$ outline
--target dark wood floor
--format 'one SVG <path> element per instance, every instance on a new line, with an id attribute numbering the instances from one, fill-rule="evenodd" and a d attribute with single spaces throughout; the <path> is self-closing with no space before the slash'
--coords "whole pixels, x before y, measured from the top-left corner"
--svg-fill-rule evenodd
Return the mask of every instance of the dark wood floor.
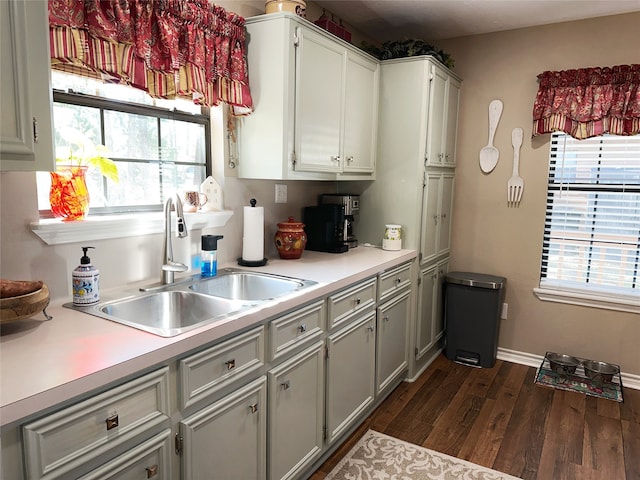
<path id="1" fill-rule="evenodd" d="M 346 442 L 311 476 L 311 480 L 319 480 L 327 474 L 369 428 L 388 435 L 525 479 L 552 480 L 640 480 L 640 390 L 624 389 L 624 403 L 538 386 L 533 383 L 536 369 L 499 360 L 492 369 L 478 369 L 455 364 L 440 355 L 415 382 L 401 384 Z"/>

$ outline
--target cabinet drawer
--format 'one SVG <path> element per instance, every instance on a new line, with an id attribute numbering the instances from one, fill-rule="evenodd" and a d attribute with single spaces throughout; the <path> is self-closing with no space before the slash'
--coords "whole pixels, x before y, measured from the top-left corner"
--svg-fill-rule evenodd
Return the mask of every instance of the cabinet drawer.
<path id="1" fill-rule="evenodd" d="M 285 316 L 272 321 L 269 326 L 270 350 L 270 358 L 274 360 L 281 357 L 321 335 L 324 329 L 326 313 L 325 304 L 323 300 L 300 309 Z"/>
<path id="2" fill-rule="evenodd" d="M 372 278 L 329 297 L 328 304 L 328 312 L 329 330 L 341 324 L 349 318 L 354 312 L 361 311 L 374 305 L 376 300 L 376 278 Z"/>
<path id="3" fill-rule="evenodd" d="M 393 295 L 410 286 L 411 282 L 411 263 L 407 263 L 394 269 L 379 275 L 379 300 L 380 302 L 384 301 Z"/>
<path id="4" fill-rule="evenodd" d="M 155 437 L 133 448 L 80 478 L 79 480 L 134 480 L 153 479 L 162 480 L 171 478 L 171 465 L 170 461 L 171 449 L 171 430 L 167 429 Z"/>
<path id="5" fill-rule="evenodd" d="M 181 405 L 183 409 L 213 394 L 222 388 L 260 369 L 264 364 L 264 328 L 261 326 L 219 344 L 183 359 L 179 363 L 181 390 Z"/>
<path id="6" fill-rule="evenodd" d="M 32 479 L 49 478 L 58 478 L 86 461 L 103 456 L 116 447 L 132 439 L 142 433 L 164 423 L 169 420 L 168 367 L 159 370 L 129 382 L 24 426 L 23 431 L 25 446 L 27 477 Z"/>

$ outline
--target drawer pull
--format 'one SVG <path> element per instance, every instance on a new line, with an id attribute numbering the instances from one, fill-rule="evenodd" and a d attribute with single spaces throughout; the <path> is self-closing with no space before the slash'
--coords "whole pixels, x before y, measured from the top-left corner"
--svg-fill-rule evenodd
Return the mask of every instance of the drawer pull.
<path id="1" fill-rule="evenodd" d="M 153 465 L 149 467 L 146 467 L 147 474 L 147 478 L 151 478 L 157 475 L 158 473 L 158 465 Z"/>
<path id="2" fill-rule="evenodd" d="M 231 370 L 235 368 L 235 359 L 231 359 L 227 361 L 226 360 L 225 364 L 227 368 L 227 370 Z"/>
<path id="3" fill-rule="evenodd" d="M 400 284 L 402 282 L 401 277 L 400 279 L 399 277 L 395 279 L 396 286 Z"/>
<path id="4" fill-rule="evenodd" d="M 383 318 L 384 321 L 388 322 L 390 319 L 388 315 L 385 315 Z"/>
<path id="5" fill-rule="evenodd" d="M 371 324 L 366 328 L 370 331 L 373 332 L 375 328 L 373 324 Z"/>
<path id="6" fill-rule="evenodd" d="M 361 300 L 358 296 L 355 300 L 355 305 L 359 305 L 361 304 Z"/>
<path id="7" fill-rule="evenodd" d="M 255 413 L 258 411 L 258 404 L 256 403 L 251 405 L 250 404 L 249 409 L 250 413 L 254 414 Z"/>
<path id="8" fill-rule="evenodd" d="M 303 333 L 307 331 L 307 328 L 305 324 L 301 324 L 298 328 L 298 331 L 301 333 Z"/>
<path id="9" fill-rule="evenodd" d="M 290 380 L 286 380 L 285 382 L 281 383 L 281 386 L 283 390 L 287 390 L 289 389 L 291 385 L 290 384 Z"/>
<path id="10" fill-rule="evenodd" d="M 119 426 L 119 418 L 117 412 L 109 417 L 105 420 L 107 430 L 110 430 Z"/>

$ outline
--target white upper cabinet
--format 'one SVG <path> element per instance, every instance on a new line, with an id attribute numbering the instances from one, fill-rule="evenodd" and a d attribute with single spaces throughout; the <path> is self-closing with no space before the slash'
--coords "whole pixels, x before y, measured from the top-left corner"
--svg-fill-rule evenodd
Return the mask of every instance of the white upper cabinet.
<path id="1" fill-rule="evenodd" d="M 431 166 L 455 166 L 455 149 L 460 85 L 459 81 L 453 77 L 443 68 L 435 64 L 430 64 L 430 74 L 431 87 L 429 101 L 429 112 L 426 154 L 426 165 Z"/>
<path id="2" fill-rule="evenodd" d="M 0 169 L 4 171 L 34 171 L 39 170 L 50 171 L 55 168 L 53 148 L 52 117 L 52 97 L 50 83 L 50 69 L 47 10 L 47 2 L 43 0 L 15 0 L 0 2 L 0 80 L 0 103 L 2 107 L 2 116 L 0 120 Z"/>
<path id="3" fill-rule="evenodd" d="M 258 16 L 247 20 L 248 41 L 248 61 L 255 112 L 240 120 L 238 131 L 238 172 L 240 178 L 337 180 L 374 179 L 375 169 L 379 67 L 378 61 L 307 21 L 289 13 Z"/>

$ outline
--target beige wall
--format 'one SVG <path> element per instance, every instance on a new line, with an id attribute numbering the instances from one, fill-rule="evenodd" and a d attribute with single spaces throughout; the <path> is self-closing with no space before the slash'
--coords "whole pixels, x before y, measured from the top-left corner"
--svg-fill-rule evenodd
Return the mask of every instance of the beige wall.
<path id="1" fill-rule="evenodd" d="M 640 62 L 638 35 L 640 12 L 624 15 L 454 39 L 442 42 L 440 46 L 455 58 L 455 70 L 463 79 L 457 147 L 457 163 L 451 269 L 498 274 L 507 277 L 506 301 L 509 305 L 508 319 L 501 323 L 499 347 L 541 355 L 550 350 L 620 364 L 624 372 L 640 374 L 640 315 L 539 301 L 532 292 L 538 284 L 548 169 L 549 135 L 531 139 L 533 102 L 537 91 L 537 75 L 546 70 L 560 70 L 593 66 L 608 66 Z M 479 168 L 478 151 L 488 143 L 488 103 L 495 98 L 503 100 L 504 109 L 494 141 L 500 152 L 500 160 L 494 172 L 485 175 Z M 521 153 L 520 173 L 526 183 L 520 208 L 508 208 L 506 202 L 506 183 L 511 174 L 513 154 L 510 131 L 521 126 L 526 134 Z"/>

